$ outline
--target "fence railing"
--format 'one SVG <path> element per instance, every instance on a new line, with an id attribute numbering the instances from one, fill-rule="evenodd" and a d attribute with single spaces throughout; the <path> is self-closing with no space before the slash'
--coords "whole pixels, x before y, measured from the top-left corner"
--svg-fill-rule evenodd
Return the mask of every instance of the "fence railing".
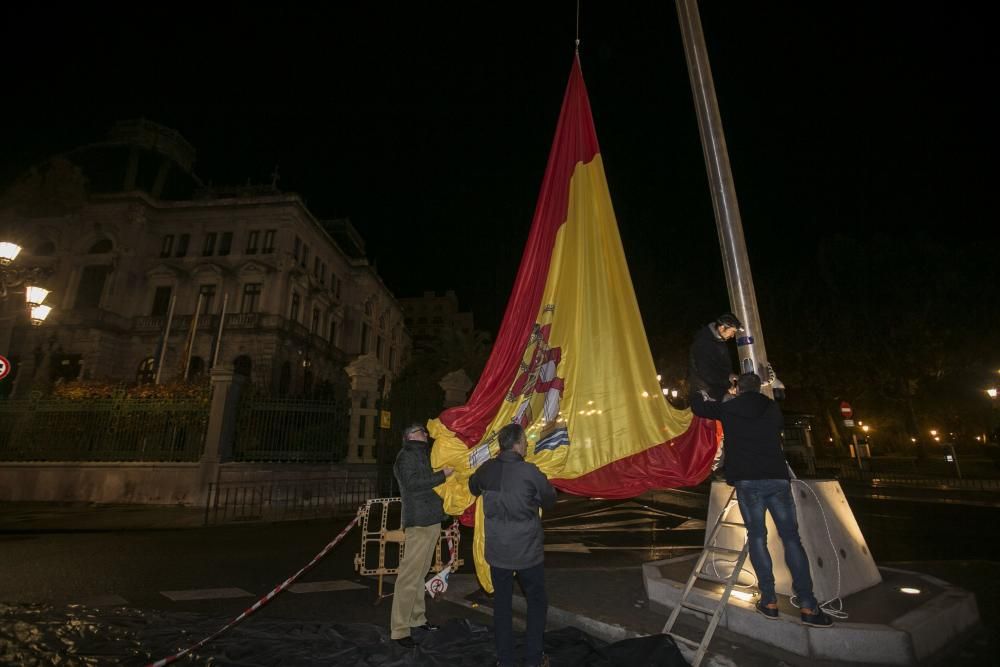
<path id="1" fill-rule="evenodd" d="M 350 404 L 344 400 L 266 399 L 247 397 L 240 404 L 233 450 L 233 461 L 301 462 L 335 462 L 343 459 L 347 449 Z"/>
<path id="2" fill-rule="evenodd" d="M 226 482 L 210 485 L 205 515 L 205 525 L 230 522 L 249 521 L 273 521 L 327 517 L 352 514 L 370 498 L 377 497 L 375 477 L 371 474 L 345 474 L 341 476 L 307 479 L 271 480 L 264 482 Z"/>
<path id="3" fill-rule="evenodd" d="M 845 481 L 859 482 L 876 486 L 898 486 L 947 489 L 981 491 L 991 491 L 1000 492 L 1000 479 L 977 479 L 946 477 L 888 472 L 880 472 L 862 471 L 845 467 L 838 474 L 838 478 Z"/>
<path id="4" fill-rule="evenodd" d="M 0 461 L 197 461 L 202 454 L 208 418 L 208 405 L 206 401 L 153 399 L 123 397 L 82 401 L 67 399 L 10 400 L 0 401 Z"/>

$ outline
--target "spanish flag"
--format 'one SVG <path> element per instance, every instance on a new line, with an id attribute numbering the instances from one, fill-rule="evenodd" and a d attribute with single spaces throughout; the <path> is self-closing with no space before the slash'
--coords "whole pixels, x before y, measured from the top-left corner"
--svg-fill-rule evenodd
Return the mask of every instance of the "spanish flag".
<path id="1" fill-rule="evenodd" d="M 695 485 L 708 475 L 716 449 L 714 423 L 669 406 L 662 394 L 629 274 L 611 200 L 578 56 L 573 63 L 529 236 L 503 320 L 489 360 L 467 404 L 447 410 L 427 425 L 434 439 L 432 466 L 452 465 L 456 472 L 438 490 L 449 514 L 463 514 L 475 502 L 466 485 L 473 470 L 498 452 L 497 432 L 511 422 L 523 425 L 529 437 L 527 460 L 535 463 L 557 488 L 573 494 L 611 498 L 631 498 L 649 489 Z M 482 511 L 477 511 L 474 549 L 480 581 L 488 591 L 492 589 L 483 555 Z"/>

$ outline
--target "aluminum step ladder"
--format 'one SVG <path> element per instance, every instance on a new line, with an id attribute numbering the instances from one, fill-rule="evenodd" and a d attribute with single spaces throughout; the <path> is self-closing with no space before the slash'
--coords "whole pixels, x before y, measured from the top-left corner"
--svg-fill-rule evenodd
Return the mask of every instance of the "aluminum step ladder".
<path id="1" fill-rule="evenodd" d="M 728 521 L 729 514 L 736 504 L 736 491 L 734 487 L 710 532 L 705 547 L 696 562 L 678 603 L 674 608 L 662 630 L 663 634 L 670 634 L 682 610 L 687 609 L 709 616 L 708 627 L 699 642 L 677 635 L 672 635 L 675 639 L 696 649 L 692 667 L 698 667 L 703 659 L 735 585 L 736 585 L 748 554 L 748 542 L 746 538 L 746 528 L 743 522 Z M 706 608 L 688 601 L 691 593 L 698 579 L 724 585 L 725 589 L 713 608 Z M 735 564 L 728 577 L 721 577 L 701 572 L 709 557 L 714 554 L 723 554 L 736 557 Z M 742 550 L 738 550 L 721 547 L 714 544 L 722 529 L 743 530 L 744 537 Z"/>

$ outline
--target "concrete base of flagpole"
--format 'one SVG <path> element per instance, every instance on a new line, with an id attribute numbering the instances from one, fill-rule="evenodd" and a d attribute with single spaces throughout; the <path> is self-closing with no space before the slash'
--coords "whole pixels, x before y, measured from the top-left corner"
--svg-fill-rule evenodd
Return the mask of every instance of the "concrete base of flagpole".
<path id="1" fill-rule="evenodd" d="M 813 628 L 802 625 L 787 596 L 779 595 L 780 617 L 776 622 L 756 612 L 753 599 L 730 598 L 714 640 L 737 637 L 769 645 L 803 658 L 802 665 L 824 660 L 852 664 L 911 665 L 945 652 L 979 623 L 979 613 L 973 594 L 930 576 L 899 569 L 879 567 L 882 583 L 847 597 L 843 602 L 850 619 L 838 622 L 831 628 Z M 678 601 L 698 554 L 643 564 L 643 575 L 651 610 L 662 614 L 664 621 Z M 701 581 L 692 592 L 690 602 L 713 609 L 721 594 L 723 586 Z M 687 638 L 697 640 L 708 621 L 704 615 L 685 610 L 681 618 L 692 622 L 695 629 Z M 917 590 L 915 594 L 902 593 L 902 589 Z"/>

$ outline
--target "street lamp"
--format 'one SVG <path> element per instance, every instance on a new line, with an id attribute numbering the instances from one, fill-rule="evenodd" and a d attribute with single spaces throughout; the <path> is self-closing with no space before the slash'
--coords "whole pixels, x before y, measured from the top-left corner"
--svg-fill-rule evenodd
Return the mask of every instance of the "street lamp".
<path id="1" fill-rule="evenodd" d="M 998 395 L 998 389 L 995 387 L 991 387 L 986 390 L 987 395 L 992 399 L 996 399 Z"/>
<path id="2" fill-rule="evenodd" d="M 32 325 L 37 326 L 42 324 L 49 315 L 52 310 L 50 306 L 42 305 L 50 291 L 37 285 L 38 280 L 48 273 L 46 269 L 39 267 L 11 267 L 23 248 L 11 242 L 0 242 L 0 298 L 6 298 L 10 289 L 24 285 L 25 301 Z"/>

